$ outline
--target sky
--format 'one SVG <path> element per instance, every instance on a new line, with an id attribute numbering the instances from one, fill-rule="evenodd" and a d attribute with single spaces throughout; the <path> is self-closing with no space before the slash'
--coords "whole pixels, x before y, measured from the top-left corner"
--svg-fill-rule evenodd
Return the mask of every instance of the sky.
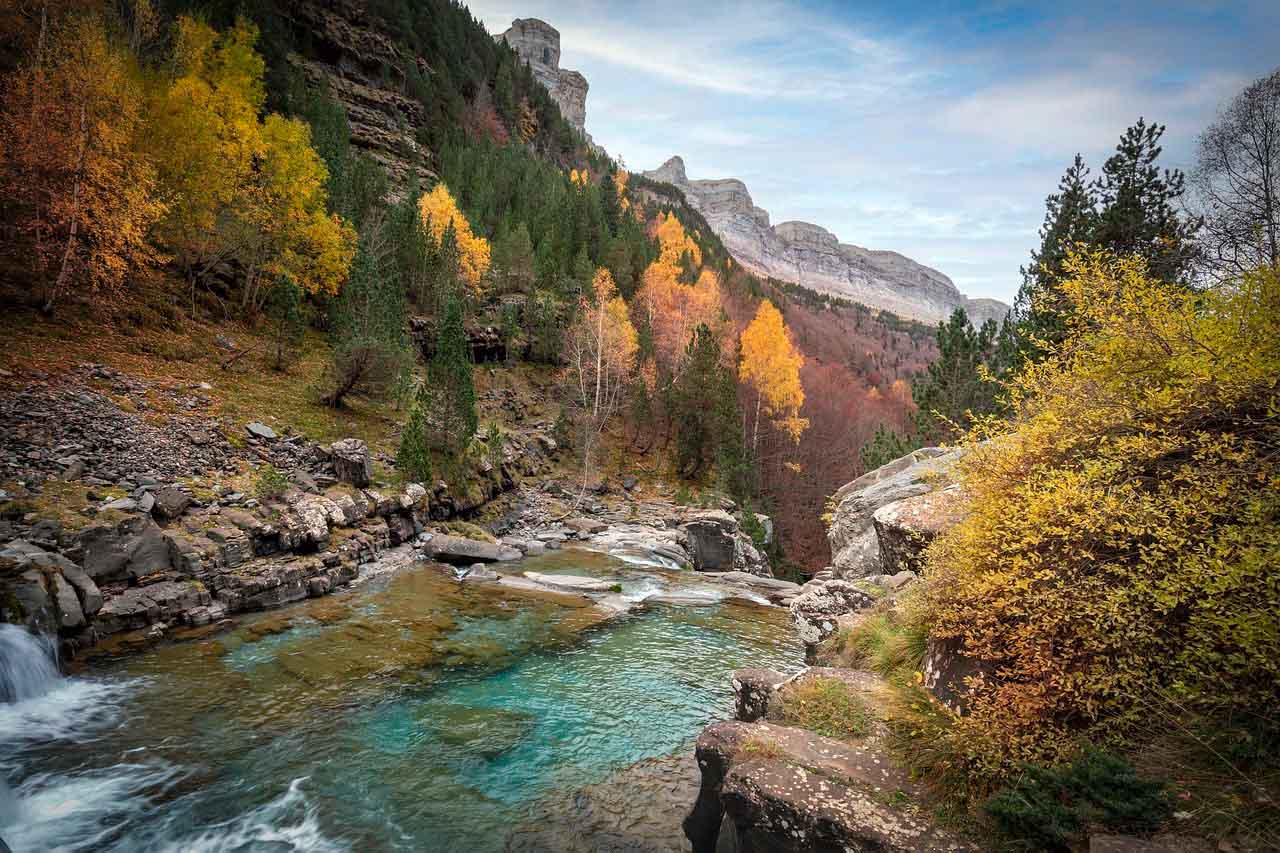
<path id="1" fill-rule="evenodd" d="M 562 32 L 561 67 L 581 71 L 590 82 L 585 125 L 596 141 L 633 171 L 654 169 L 675 153 L 683 157 L 690 178 L 740 177 L 774 223 L 798 219 L 825 226 L 843 242 L 900 252 L 949 275 L 966 295 L 1012 301 L 1044 217 L 1044 201 L 1078 151 L 1097 175 L 1125 128 L 1142 116 L 1165 125 L 1163 165 L 1187 169 L 1193 162 L 1196 137 L 1230 96 L 1280 64 L 1280 4 L 1277 0 L 1023 3 L 1003 2 L 670 2 L 663 0 L 466 0 L 491 33 L 502 33 L 516 17 L 540 17 Z"/>

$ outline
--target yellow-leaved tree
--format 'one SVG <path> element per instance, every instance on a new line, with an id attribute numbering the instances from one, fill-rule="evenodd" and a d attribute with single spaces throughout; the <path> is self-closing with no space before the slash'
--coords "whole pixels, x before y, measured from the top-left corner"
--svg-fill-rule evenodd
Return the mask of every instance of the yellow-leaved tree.
<path id="1" fill-rule="evenodd" d="M 183 15 L 176 23 L 171 76 L 153 98 L 148 136 L 170 210 L 159 233 L 186 268 L 193 284 L 214 266 L 231 259 L 241 263 L 246 273 L 241 305 L 256 312 L 271 280 L 289 278 L 310 293 L 336 294 L 345 279 L 355 253 L 356 235 L 348 223 L 327 211 L 327 167 L 313 148 L 306 123 L 274 114 L 259 118 L 264 101 L 264 61 L 255 49 L 257 29 L 243 19 L 221 34 L 202 22 Z"/>
<path id="2" fill-rule="evenodd" d="M 808 420 L 798 416 L 805 399 L 799 371 L 804 362 L 803 355 L 796 349 L 780 312 L 766 299 L 761 304 L 753 320 L 742 333 L 739 378 L 757 392 L 752 442 L 754 451 L 758 444 L 761 415 L 767 416 L 796 443 L 808 425 Z"/>
<path id="3" fill-rule="evenodd" d="M 1070 256 L 1061 290 L 1072 307 L 1066 341 L 1041 364 L 1030 364 L 1009 385 L 1013 422 L 988 421 L 976 427 L 957 473 L 965 502 L 961 522 L 934 542 L 927 554 L 927 616 L 930 635 L 974 661 L 966 715 L 955 720 L 955 737 L 966 753 L 983 744 L 983 766 L 1008 767 L 1014 759 L 1055 761 L 1077 748 L 1082 736 L 1095 741 L 1135 736 L 1150 725 L 1153 709 L 1225 722 L 1280 707 L 1280 332 L 1280 275 L 1268 268 L 1202 293 L 1154 280 L 1141 260 L 1090 253 Z"/>
<path id="4" fill-rule="evenodd" d="M 451 234 L 455 244 L 460 275 L 473 289 L 478 287 L 490 265 L 491 249 L 487 240 L 474 234 L 469 222 L 459 209 L 447 186 L 440 181 L 432 190 L 420 198 L 419 211 L 423 222 L 438 252 L 445 245 L 447 235 Z"/>
<path id="5" fill-rule="evenodd" d="M 590 470 L 593 451 L 602 430 L 622 404 L 625 390 L 635 369 L 638 349 L 638 336 L 630 321 L 626 304 L 619 294 L 609 270 L 600 267 L 594 276 L 589 293 L 583 296 L 579 307 L 578 318 L 568 337 L 565 351 L 573 402 L 578 411 L 582 429 L 584 470 Z"/>
<path id="6" fill-rule="evenodd" d="M 154 260 L 155 255 L 146 236 L 165 206 L 155 197 L 156 172 L 151 160 L 141 149 L 144 98 L 140 72 L 128 51 L 112 42 L 99 19 L 81 15 L 54 26 L 29 64 L 15 71 L 7 82 L 0 112 L 0 190 L 13 211 L 18 238 L 9 247 L 18 248 L 43 290 L 43 308 L 48 311 L 73 288 L 82 288 L 87 295 L 100 297 L 118 292 L 129 272 Z"/>

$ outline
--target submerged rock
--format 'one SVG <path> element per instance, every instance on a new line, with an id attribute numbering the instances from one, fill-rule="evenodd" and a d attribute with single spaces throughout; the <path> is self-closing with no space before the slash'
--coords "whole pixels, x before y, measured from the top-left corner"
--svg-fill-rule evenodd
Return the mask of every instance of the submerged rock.
<path id="1" fill-rule="evenodd" d="M 443 534 L 433 534 L 423 547 L 424 553 L 438 561 L 460 565 L 470 565 L 477 562 L 503 562 L 517 560 L 523 556 L 519 550 L 508 546 Z"/>

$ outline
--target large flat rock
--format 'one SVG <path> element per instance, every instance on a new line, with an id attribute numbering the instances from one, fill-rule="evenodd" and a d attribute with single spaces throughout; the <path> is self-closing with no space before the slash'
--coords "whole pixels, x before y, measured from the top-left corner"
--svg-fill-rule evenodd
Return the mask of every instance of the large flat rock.
<path id="1" fill-rule="evenodd" d="M 523 556 L 519 550 L 508 546 L 442 534 L 433 534 L 425 544 L 423 550 L 429 556 L 441 562 L 462 565 L 471 565 L 477 562 L 501 562 L 517 560 Z"/>

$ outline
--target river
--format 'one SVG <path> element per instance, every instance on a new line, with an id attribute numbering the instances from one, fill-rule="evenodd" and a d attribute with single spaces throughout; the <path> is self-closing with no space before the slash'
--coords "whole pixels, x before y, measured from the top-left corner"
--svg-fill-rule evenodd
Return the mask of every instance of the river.
<path id="1" fill-rule="evenodd" d="M 652 605 L 609 619 L 581 598 L 519 592 L 489 583 L 458 583 L 437 566 L 423 565 L 369 578 L 338 594 L 243 619 L 234 629 L 200 640 L 168 644 L 62 678 L 38 662 L 48 649 L 8 625 L 0 636 L 0 667 L 16 700 L 0 706 L 0 835 L 15 852 L 114 851 L 496 851 L 537 847 L 519 841 L 531 826 L 555 847 L 596 849 L 585 826 L 549 806 L 642 760 L 688 752 L 703 725 L 732 715 L 731 671 L 747 665 L 799 670 L 803 653 L 783 610 L 730 599 L 692 606 Z M 515 569 L 588 575 L 617 581 L 624 596 L 639 601 L 656 590 L 724 595 L 690 573 L 630 564 L 599 553 L 570 549 L 523 561 Z M 659 823 L 675 836 L 685 803 L 647 802 L 642 784 L 634 793 L 634 809 L 664 809 Z M 669 838 L 634 839 L 634 849 L 671 849 Z M 668 770 L 657 764 L 655 782 Z"/>

